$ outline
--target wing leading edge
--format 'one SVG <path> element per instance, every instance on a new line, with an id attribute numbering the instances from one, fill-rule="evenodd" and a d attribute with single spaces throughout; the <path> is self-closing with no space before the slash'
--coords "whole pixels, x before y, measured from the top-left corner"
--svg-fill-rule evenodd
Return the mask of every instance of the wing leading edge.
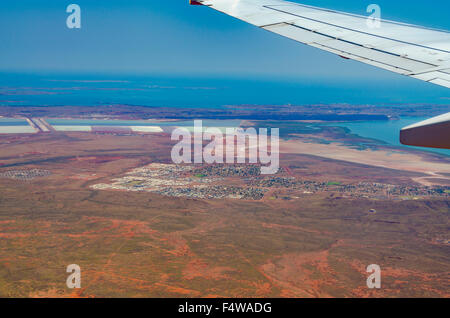
<path id="1" fill-rule="evenodd" d="M 254 25 L 264 29 L 291 39 L 338 55 L 342 57 L 355 60 L 400 74 L 445 87 L 450 88 L 450 32 L 432 29 L 391 21 L 382 20 L 379 27 L 372 27 L 367 23 L 368 17 L 278 0 L 191 0 L 191 4 L 204 5 Z M 424 136 L 420 146 L 426 146 L 428 139 L 430 148 L 438 136 L 428 130 L 423 130 Z M 450 129 L 443 135 L 447 140 L 445 148 L 450 148 Z M 417 140 L 404 137 L 401 141 L 410 144 Z M 447 129 L 450 125 L 450 112 L 443 118 L 447 120 Z M 403 129 L 410 132 L 418 127 Z"/>

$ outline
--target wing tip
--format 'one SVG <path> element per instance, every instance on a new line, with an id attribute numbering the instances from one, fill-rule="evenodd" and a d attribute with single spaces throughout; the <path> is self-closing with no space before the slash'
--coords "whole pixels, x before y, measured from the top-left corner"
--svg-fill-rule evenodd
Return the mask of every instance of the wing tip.
<path id="1" fill-rule="evenodd" d="M 400 132 L 400 142 L 405 145 L 414 146 L 433 148 L 450 149 L 450 113 L 449 113 L 415 124 L 411 125 L 402 129 Z"/>

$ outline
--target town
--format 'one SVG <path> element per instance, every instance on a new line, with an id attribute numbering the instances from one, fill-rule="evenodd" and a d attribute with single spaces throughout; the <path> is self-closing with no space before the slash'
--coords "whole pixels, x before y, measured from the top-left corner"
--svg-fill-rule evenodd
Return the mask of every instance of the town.
<path id="1" fill-rule="evenodd" d="M 51 175 L 51 172 L 47 170 L 37 169 L 31 169 L 27 170 L 9 170 L 2 173 L 0 173 L 0 178 L 6 178 L 25 181 L 31 180 L 37 177 L 45 177 Z"/>
<path id="2" fill-rule="evenodd" d="M 450 187 L 442 186 L 429 187 L 425 186 L 411 186 L 397 185 L 369 182 L 359 182 L 352 184 L 345 184 L 338 181 L 328 181 L 306 180 L 286 175 L 286 170 L 281 168 L 275 176 L 262 176 L 258 164 L 206 165 L 200 165 L 188 164 L 184 165 L 153 163 L 146 166 L 134 169 L 122 177 L 113 179 L 111 184 L 94 184 L 92 189 L 106 190 L 147 191 L 171 197 L 180 197 L 200 199 L 224 199 L 261 200 L 272 189 L 270 198 L 281 198 L 285 200 L 293 199 L 299 196 L 320 193 L 332 193 L 351 198 L 388 199 L 408 200 L 423 197 L 450 197 Z"/>

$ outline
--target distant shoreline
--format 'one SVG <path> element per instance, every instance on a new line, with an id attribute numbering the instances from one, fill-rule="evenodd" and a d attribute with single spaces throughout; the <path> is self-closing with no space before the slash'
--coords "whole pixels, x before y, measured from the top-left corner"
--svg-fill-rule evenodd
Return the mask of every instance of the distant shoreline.
<path id="1" fill-rule="evenodd" d="M 222 108 L 212 108 L 154 107 L 121 104 L 119 105 L 75 106 L 68 105 L 60 106 L 0 106 L 0 116 L 8 118 L 23 117 L 72 118 L 83 119 L 138 120 L 159 120 L 157 121 L 203 119 L 226 120 L 240 119 L 245 120 L 287 120 L 310 121 L 385 121 L 402 117 L 429 117 L 447 112 L 449 107 L 435 106 L 421 106 L 413 105 L 401 107 L 395 106 L 381 106 L 361 105 L 357 106 L 344 104 L 333 105 L 246 105 L 226 106 Z"/>

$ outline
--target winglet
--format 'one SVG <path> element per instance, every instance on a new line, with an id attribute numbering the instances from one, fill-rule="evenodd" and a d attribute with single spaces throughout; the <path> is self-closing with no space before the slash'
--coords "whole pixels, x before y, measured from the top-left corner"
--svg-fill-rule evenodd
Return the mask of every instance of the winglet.
<path id="1" fill-rule="evenodd" d="M 192 0 L 188 1 L 190 2 L 190 5 L 202 5 L 202 2 L 200 1 Z"/>

